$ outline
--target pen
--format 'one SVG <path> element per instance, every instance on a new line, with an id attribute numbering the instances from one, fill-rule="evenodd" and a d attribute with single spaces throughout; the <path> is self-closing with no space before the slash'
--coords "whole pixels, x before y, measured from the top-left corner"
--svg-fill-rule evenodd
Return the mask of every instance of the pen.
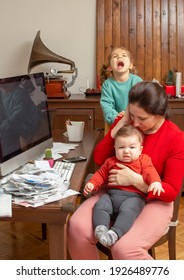
<path id="1" fill-rule="evenodd" d="M 39 181 L 28 179 L 27 178 L 26 183 L 33 184 L 40 184 L 45 183 L 43 181 Z"/>
<path id="2" fill-rule="evenodd" d="M 66 125 L 72 125 L 71 121 L 70 120 L 69 118 L 67 121 L 66 119 Z"/>
<path id="3" fill-rule="evenodd" d="M 32 183 L 36 184 L 37 182 L 33 180 L 26 180 L 27 183 Z"/>

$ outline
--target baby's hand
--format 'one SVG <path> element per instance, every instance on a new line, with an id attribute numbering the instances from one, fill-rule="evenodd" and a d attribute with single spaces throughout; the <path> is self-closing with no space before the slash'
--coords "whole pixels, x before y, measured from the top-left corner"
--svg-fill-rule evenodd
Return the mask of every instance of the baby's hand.
<path id="1" fill-rule="evenodd" d="M 90 193 L 91 193 L 94 188 L 94 185 L 91 183 L 87 183 L 84 188 L 83 191 L 84 196 L 86 196 Z"/>
<path id="2" fill-rule="evenodd" d="M 161 192 L 165 192 L 163 188 L 162 189 L 162 184 L 159 182 L 153 182 L 148 188 L 148 192 L 153 191 L 153 195 L 155 195 L 157 193 L 158 196 L 160 196 Z"/>

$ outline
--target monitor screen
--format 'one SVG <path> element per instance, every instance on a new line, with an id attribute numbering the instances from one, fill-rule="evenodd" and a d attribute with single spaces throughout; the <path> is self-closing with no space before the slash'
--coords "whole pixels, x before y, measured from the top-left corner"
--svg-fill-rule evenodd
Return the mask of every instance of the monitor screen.
<path id="1" fill-rule="evenodd" d="M 33 160 L 41 154 L 44 153 L 45 148 L 51 148 L 53 144 L 49 115 L 47 101 L 47 97 L 45 89 L 45 81 L 43 73 L 34 73 L 34 74 L 11 77 L 0 79 L 0 175 L 3 176 L 11 172 L 28 162 Z"/>

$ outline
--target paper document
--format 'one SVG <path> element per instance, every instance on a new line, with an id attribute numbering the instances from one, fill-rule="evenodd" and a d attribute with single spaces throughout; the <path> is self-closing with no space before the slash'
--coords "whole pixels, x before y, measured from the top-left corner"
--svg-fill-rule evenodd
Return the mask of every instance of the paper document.
<path id="1" fill-rule="evenodd" d="M 67 153 L 71 150 L 76 148 L 78 145 L 79 144 L 69 143 L 55 142 L 54 141 L 53 146 L 52 150 L 56 153 L 60 153 L 58 154 L 63 153 Z"/>
<path id="2" fill-rule="evenodd" d="M 9 194 L 1 194 L 0 197 L 0 217 L 12 217 L 12 196 Z"/>

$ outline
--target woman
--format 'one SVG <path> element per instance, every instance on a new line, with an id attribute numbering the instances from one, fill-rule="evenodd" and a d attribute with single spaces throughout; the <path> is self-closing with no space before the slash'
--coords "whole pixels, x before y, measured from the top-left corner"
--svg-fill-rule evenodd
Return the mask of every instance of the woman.
<path id="1" fill-rule="evenodd" d="M 141 176 L 122 164 L 117 164 L 122 170 L 112 170 L 109 179 L 110 185 L 132 185 L 147 194 L 148 201 L 130 230 L 115 243 L 111 248 L 113 259 L 130 260 L 150 260 L 153 258 L 148 254 L 148 250 L 166 231 L 173 213 L 173 202 L 180 190 L 184 174 L 184 134 L 175 124 L 168 120 L 168 106 L 167 97 L 163 89 L 159 84 L 150 82 L 140 82 L 131 89 L 129 96 L 129 105 L 124 117 L 119 118 L 107 135 L 97 146 L 94 152 L 94 160 L 99 166 L 109 157 L 114 155 L 114 137 L 119 128 L 128 123 L 132 123 L 136 127 L 144 133 L 143 153 L 148 154 L 152 159 L 154 165 L 162 180 L 162 186 L 165 192 L 160 193 L 159 200 L 153 199 L 153 193 L 147 193 L 148 187 Z M 99 259 L 94 232 L 92 225 L 92 213 L 95 202 L 98 201 L 100 194 L 96 194 L 85 201 L 78 209 L 71 218 L 69 222 L 68 233 L 68 245 L 70 254 L 72 259 Z"/>

